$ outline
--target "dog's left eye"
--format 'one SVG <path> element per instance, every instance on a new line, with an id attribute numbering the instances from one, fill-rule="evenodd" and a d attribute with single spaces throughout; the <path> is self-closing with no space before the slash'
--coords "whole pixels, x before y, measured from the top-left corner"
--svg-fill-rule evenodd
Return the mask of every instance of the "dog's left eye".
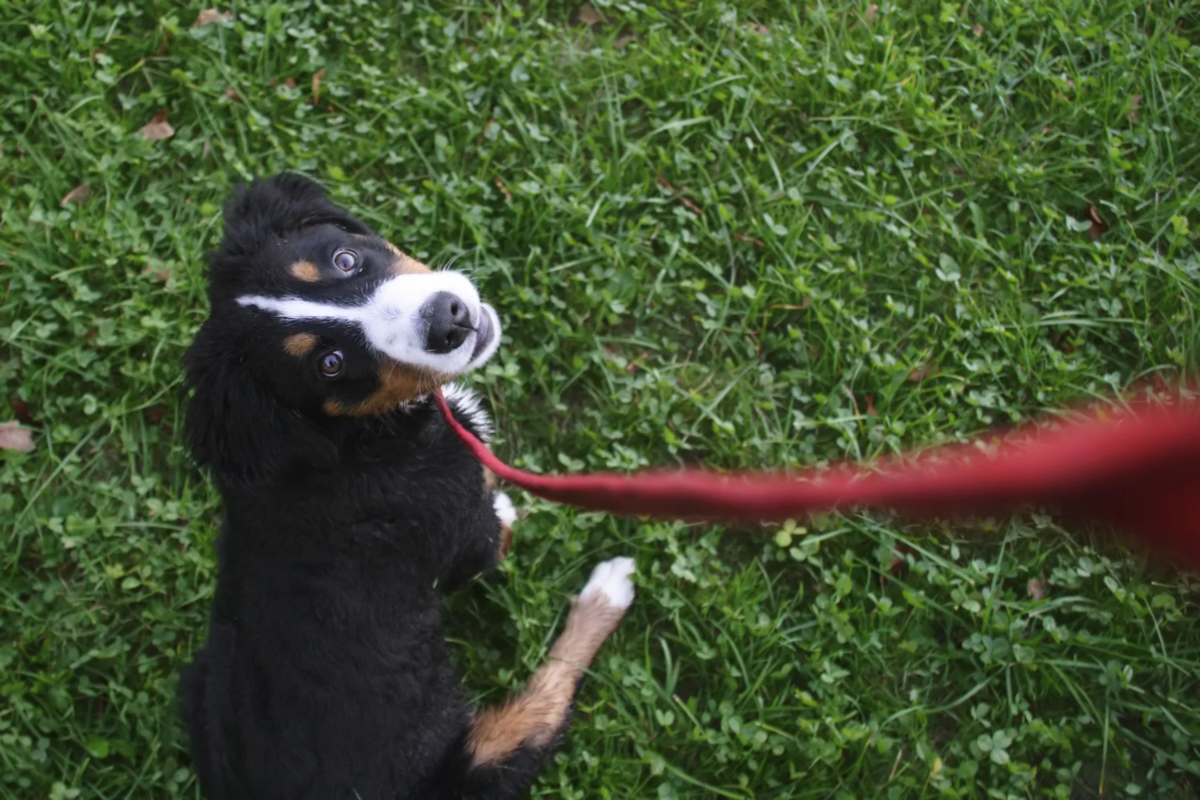
<path id="1" fill-rule="evenodd" d="M 359 262 L 358 255 L 352 251 L 343 249 L 337 251 L 333 257 L 333 264 L 340 270 L 346 273 L 352 273 L 358 266 Z"/>
<path id="2" fill-rule="evenodd" d="M 320 370 L 323 375 L 328 378 L 333 378 L 340 375 L 344 366 L 344 357 L 341 351 L 335 350 L 329 352 L 322 357 L 320 364 Z"/>

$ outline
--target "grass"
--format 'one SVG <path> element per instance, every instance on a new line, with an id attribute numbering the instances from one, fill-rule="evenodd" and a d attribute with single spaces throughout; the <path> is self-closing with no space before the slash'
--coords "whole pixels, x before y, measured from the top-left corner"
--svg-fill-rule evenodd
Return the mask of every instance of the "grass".
<path id="1" fill-rule="evenodd" d="M 598 2 L 586 8 L 539 0 L 482 4 L 235 3 L 231 19 L 193 28 L 199 8 L 168 3 L 0 3 L 0 418 L 37 422 L 34 453 L 0 453 L 0 796 L 23 799 L 197 797 L 175 706 L 176 674 L 204 637 L 220 504 L 180 442 L 180 356 L 204 315 L 203 255 L 221 236 L 219 205 L 237 181 L 287 168 L 310 174 L 390 239 L 434 264 L 459 256 L 507 322 L 504 351 L 477 381 L 498 414 L 501 456 L 533 470 L 629 469 L 686 462 L 733 468 L 867 459 L 1194 375 L 1200 360 L 1200 2 L 1059 0 L 947 3 Z M 998 797 L 1200 797 L 1200 634 L 1196 577 L 1165 572 L 1100 537 L 1035 513 L 962 525 L 913 525 L 882 515 L 831 516 L 761 532 L 620 520 L 527 501 L 516 552 L 499 574 L 452 598 L 452 632 L 470 690 L 487 703 L 521 683 L 543 656 L 572 592 L 601 557 L 635 554 L 642 586 L 635 609 L 595 666 L 569 740 L 534 794 L 566 798 Z M 162 109 L 175 135 L 154 142 L 136 135 Z M 87 200 L 62 202 L 80 184 Z"/>

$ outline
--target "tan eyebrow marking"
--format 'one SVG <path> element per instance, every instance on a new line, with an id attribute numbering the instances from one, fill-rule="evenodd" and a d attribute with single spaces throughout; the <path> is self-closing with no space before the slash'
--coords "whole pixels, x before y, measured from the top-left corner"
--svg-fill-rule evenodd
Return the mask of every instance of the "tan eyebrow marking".
<path id="1" fill-rule="evenodd" d="M 289 270 L 293 277 L 305 282 L 311 283 L 320 281 L 320 272 L 317 266 L 310 261 L 306 260 L 301 260 L 292 264 Z"/>
<path id="2" fill-rule="evenodd" d="M 308 354 L 315 348 L 318 342 L 318 337 L 311 333 L 298 333 L 285 338 L 283 342 L 283 348 L 290 355 L 297 357 L 302 357 Z"/>
<path id="3" fill-rule="evenodd" d="M 392 243 L 386 242 L 387 246 L 397 258 L 391 269 L 392 274 L 397 275 L 425 273 L 433 272 L 429 267 L 404 253 Z"/>

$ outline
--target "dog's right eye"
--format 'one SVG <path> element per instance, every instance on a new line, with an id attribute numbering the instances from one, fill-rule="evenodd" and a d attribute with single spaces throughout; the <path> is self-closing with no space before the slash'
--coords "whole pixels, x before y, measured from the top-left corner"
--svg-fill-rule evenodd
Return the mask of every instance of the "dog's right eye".
<path id="1" fill-rule="evenodd" d="M 359 261 L 357 254 L 349 250 L 342 249 L 337 251 L 334 255 L 333 262 L 336 267 L 343 272 L 349 274 L 355 271 L 358 265 Z"/>
<path id="2" fill-rule="evenodd" d="M 328 378 L 336 377 L 342 372 L 344 365 L 344 358 L 342 352 L 335 350 L 328 353 L 323 356 L 320 363 L 320 370 L 323 375 Z"/>

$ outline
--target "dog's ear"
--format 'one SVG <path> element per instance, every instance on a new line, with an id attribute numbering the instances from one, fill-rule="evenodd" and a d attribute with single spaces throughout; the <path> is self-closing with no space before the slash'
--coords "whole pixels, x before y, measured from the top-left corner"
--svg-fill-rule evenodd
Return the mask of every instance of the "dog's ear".
<path id="1" fill-rule="evenodd" d="M 267 179 L 261 179 L 237 190 L 225 209 L 226 244 L 232 245 L 230 256 L 256 251 L 262 245 L 261 236 L 285 237 L 293 232 L 314 224 L 331 223 L 354 233 L 369 234 L 370 230 L 332 202 L 321 185 L 306 177 L 291 173 L 282 173 Z"/>
<path id="2" fill-rule="evenodd" d="M 233 340 L 238 336 L 216 334 L 221 322 L 210 319 L 198 333 L 186 356 L 187 382 L 193 393 L 188 405 L 185 430 L 195 459 L 222 483 L 251 484 L 266 481 L 291 469 L 307 467 L 323 470 L 334 469 L 339 459 L 337 446 L 317 429 L 314 423 L 281 401 L 247 363 L 244 352 Z"/>

